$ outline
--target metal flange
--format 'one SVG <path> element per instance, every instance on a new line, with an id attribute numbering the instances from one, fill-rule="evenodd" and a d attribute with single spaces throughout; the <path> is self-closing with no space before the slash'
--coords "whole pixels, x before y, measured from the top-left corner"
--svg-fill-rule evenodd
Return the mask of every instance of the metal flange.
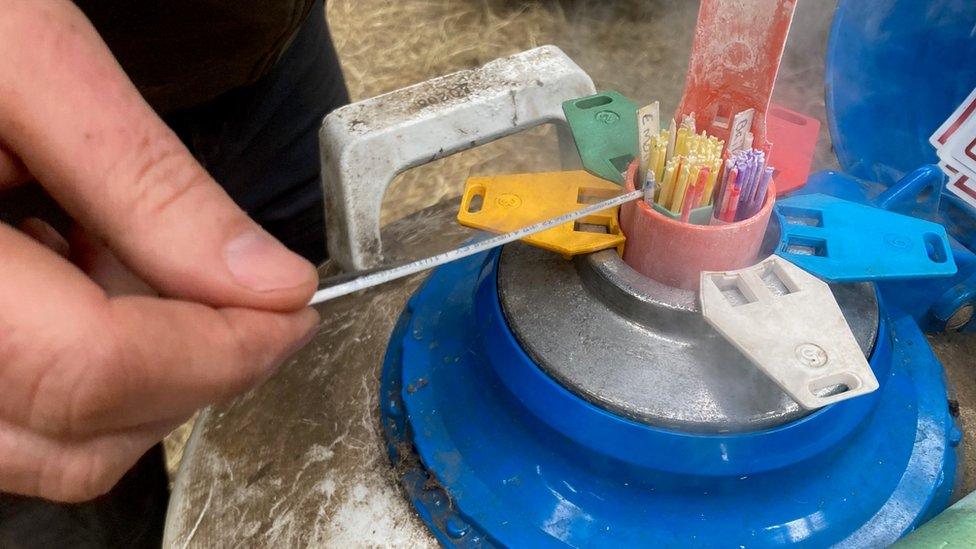
<path id="1" fill-rule="evenodd" d="M 609 249 L 568 262 L 546 251 L 513 245 L 505 248 L 500 259 L 498 285 L 502 308 L 513 332 L 535 363 L 569 390 L 606 410 L 649 425 L 700 433 L 746 432 L 770 428 L 796 420 L 807 413 L 702 319 L 696 292 L 669 287 L 637 273 Z M 870 357 L 877 337 L 879 314 L 874 287 L 870 284 L 831 285 L 865 357 Z"/>

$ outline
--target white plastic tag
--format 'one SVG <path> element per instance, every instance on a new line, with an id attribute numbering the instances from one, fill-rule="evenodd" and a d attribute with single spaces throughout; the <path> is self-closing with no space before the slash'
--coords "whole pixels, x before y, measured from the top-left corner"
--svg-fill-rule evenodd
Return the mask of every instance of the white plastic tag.
<path id="1" fill-rule="evenodd" d="M 650 140 L 660 133 L 660 125 L 659 102 L 654 100 L 654 102 L 638 110 L 637 115 L 638 126 L 639 164 L 639 171 L 641 183 L 646 175 L 650 144 Z"/>
<path id="2" fill-rule="evenodd" d="M 751 148 L 753 137 L 751 131 L 755 109 L 749 108 L 734 115 L 731 125 L 729 140 L 726 151 L 729 156 L 740 150 Z"/>
<path id="3" fill-rule="evenodd" d="M 875 391 L 879 385 L 828 285 L 781 257 L 774 255 L 753 266 L 736 271 L 701 272 L 701 302 L 704 318 L 724 337 L 805 409 L 813 409 Z"/>

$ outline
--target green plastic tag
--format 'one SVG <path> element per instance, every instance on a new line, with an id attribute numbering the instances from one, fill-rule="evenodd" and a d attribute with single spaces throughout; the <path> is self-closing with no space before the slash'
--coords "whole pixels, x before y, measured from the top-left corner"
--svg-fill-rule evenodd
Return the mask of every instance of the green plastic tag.
<path id="1" fill-rule="evenodd" d="M 637 132 L 637 107 L 635 103 L 616 91 L 608 91 L 567 101 L 561 105 L 572 132 L 584 169 L 594 175 L 621 184 L 624 180 L 622 173 L 626 171 L 628 165 L 637 154 L 638 145 Z"/>

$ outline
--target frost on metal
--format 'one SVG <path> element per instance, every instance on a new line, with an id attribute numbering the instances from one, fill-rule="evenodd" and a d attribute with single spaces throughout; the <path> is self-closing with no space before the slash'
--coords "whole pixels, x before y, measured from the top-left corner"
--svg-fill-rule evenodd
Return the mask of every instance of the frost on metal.
<path id="1" fill-rule="evenodd" d="M 751 267 L 735 271 L 715 272 L 701 272 L 701 304 L 704 318 L 734 346 L 805 409 L 812 409 L 872 392 L 878 388 L 878 382 L 828 285 L 782 258 L 774 255 Z"/>
<path id="2" fill-rule="evenodd" d="M 574 147 L 565 125 L 561 105 L 563 101 L 594 93 L 594 86 L 589 76 L 555 46 L 545 46 L 488 63 L 480 68 L 458 72 L 340 108 L 326 117 L 320 130 L 320 143 L 329 253 L 345 271 L 376 267 L 383 257 L 379 231 L 380 204 L 388 185 L 398 173 L 466 149 L 546 123 L 560 123 L 560 149 L 571 152 Z"/>

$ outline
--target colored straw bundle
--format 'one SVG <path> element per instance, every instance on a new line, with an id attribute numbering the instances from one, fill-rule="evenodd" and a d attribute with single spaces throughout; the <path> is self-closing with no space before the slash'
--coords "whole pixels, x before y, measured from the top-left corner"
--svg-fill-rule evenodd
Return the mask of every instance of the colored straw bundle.
<path id="1" fill-rule="evenodd" d="M 654 202 L 675 214 L 681 214 L 685 219 L 692 209 L 711 204 L 715 186 L 722 164 L 722 153 L 724 142 L 703 132 L 695 134 L 694 119 L 687 117 L 677 129 L 673 122 L 670 128 L 651 138 L 647 163 L 647 172 L 644 177 L 645 190 L 650 185 L 654 190 Z"/>
<path id="2" fill-rule="evenodd" d="M 774 171 L 772 167 L 766 166 L 764 152 L 753 149 L 737 151 L 725 161 L 722 173 L 716 191 L 713 214 L 714 219 L 726 222 L 732 222 L 750 218 L 762 208 Z"/>
<path id="3" fill-rule="evenodd" d="M 732 222 L 752 217 L 761 209 L 774 172 L 773 168 L 766 165 L 765 153 L 761 150 L 747 149 L 736 151 L 723 161 L 725 142 L 704 132 L 696 133 L 694 116 L 685 116 L 677 128 L 673 119 L 668 130 L 661 130 L 647 141 L 646 173 L 641 174 L 645 202 L 663 208 L 687 222 L 693 209 L 713 205 L 712 218 L 724 222 Z"/>

